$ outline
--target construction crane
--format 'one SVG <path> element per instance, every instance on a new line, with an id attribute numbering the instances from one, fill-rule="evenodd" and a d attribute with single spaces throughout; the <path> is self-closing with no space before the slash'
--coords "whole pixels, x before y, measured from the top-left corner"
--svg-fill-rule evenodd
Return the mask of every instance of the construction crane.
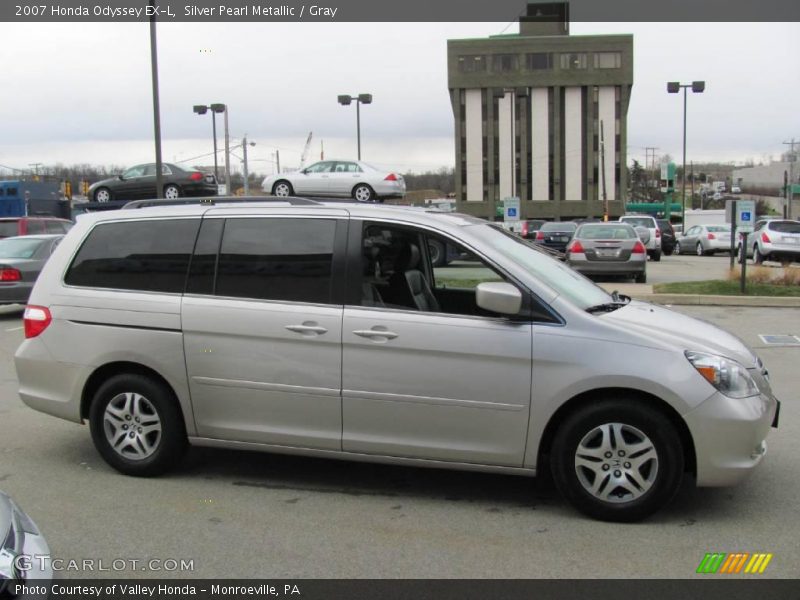
<path id="1" fill-rule="evenodd" d="M 301 156 L 300 165 L 299 169 L 302 169 L 307 161 L 310 149 L 313 133 L 314 132 L 309 132 L 304 149 Z"/>

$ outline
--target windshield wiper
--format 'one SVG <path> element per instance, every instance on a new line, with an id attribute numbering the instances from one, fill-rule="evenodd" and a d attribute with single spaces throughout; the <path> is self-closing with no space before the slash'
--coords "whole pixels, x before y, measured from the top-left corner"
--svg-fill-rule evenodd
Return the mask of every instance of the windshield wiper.
<path id="1" fill-rule="evenodd" d="M 632 299 L 628 296 L 620 294 L 615 289 L 611 294 L 612 302 L 597 304 L 584 309 L 590 313 L 611 312 L 618 309 L 623 306 L 627 305 Z"/>

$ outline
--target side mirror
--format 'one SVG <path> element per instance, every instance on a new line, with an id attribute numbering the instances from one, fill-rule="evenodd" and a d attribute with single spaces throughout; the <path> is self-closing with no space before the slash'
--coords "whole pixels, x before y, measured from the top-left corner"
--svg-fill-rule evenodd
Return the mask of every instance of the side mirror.
<path id="1" fill-rule="evenodd" d="M 516 287 L 508 283 L 502 282 L 485 282 L 479 284 L 476 289 L 476 302 L 479 307 L 492 312 L 508 315 L 515 315 L 519 313 L 522 302 L 522 294 Z"/>
<path id="2" fill-rule="evenodd" d="M 120 180 L 124 180 L 124 178 L 123 173 L 119 173 L 121 174 L 118 174 L 117 178 Z"/>

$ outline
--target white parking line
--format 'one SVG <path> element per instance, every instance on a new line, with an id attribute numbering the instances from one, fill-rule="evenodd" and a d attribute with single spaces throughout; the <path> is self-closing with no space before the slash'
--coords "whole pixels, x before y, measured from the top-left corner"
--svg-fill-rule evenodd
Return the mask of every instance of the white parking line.
<path id="1" fill-rule="evenodd" d="M 20 327 L 11 328 L 4 330 L 7 332 L 18 331 L 23 329 L 23 326 L 18 326 Z"/>

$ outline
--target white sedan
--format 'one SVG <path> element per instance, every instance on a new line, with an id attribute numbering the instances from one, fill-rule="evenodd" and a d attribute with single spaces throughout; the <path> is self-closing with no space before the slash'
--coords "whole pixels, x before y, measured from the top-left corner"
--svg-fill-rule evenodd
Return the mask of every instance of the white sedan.
<path id="1" fill-rule="evenodd" d="M 406 192 L 406 185 L 403 177 L 399 173 L 377 169 L 361 161 L 325 160 L 313 164 L 298 171 L 271 175 L 265 178 L 262 183 L 263 190 L 276 196 L 284 196 L 303 195 L 349 197 L 361 202 L 380 202 L 389 197 L 403 197 Z"/>

